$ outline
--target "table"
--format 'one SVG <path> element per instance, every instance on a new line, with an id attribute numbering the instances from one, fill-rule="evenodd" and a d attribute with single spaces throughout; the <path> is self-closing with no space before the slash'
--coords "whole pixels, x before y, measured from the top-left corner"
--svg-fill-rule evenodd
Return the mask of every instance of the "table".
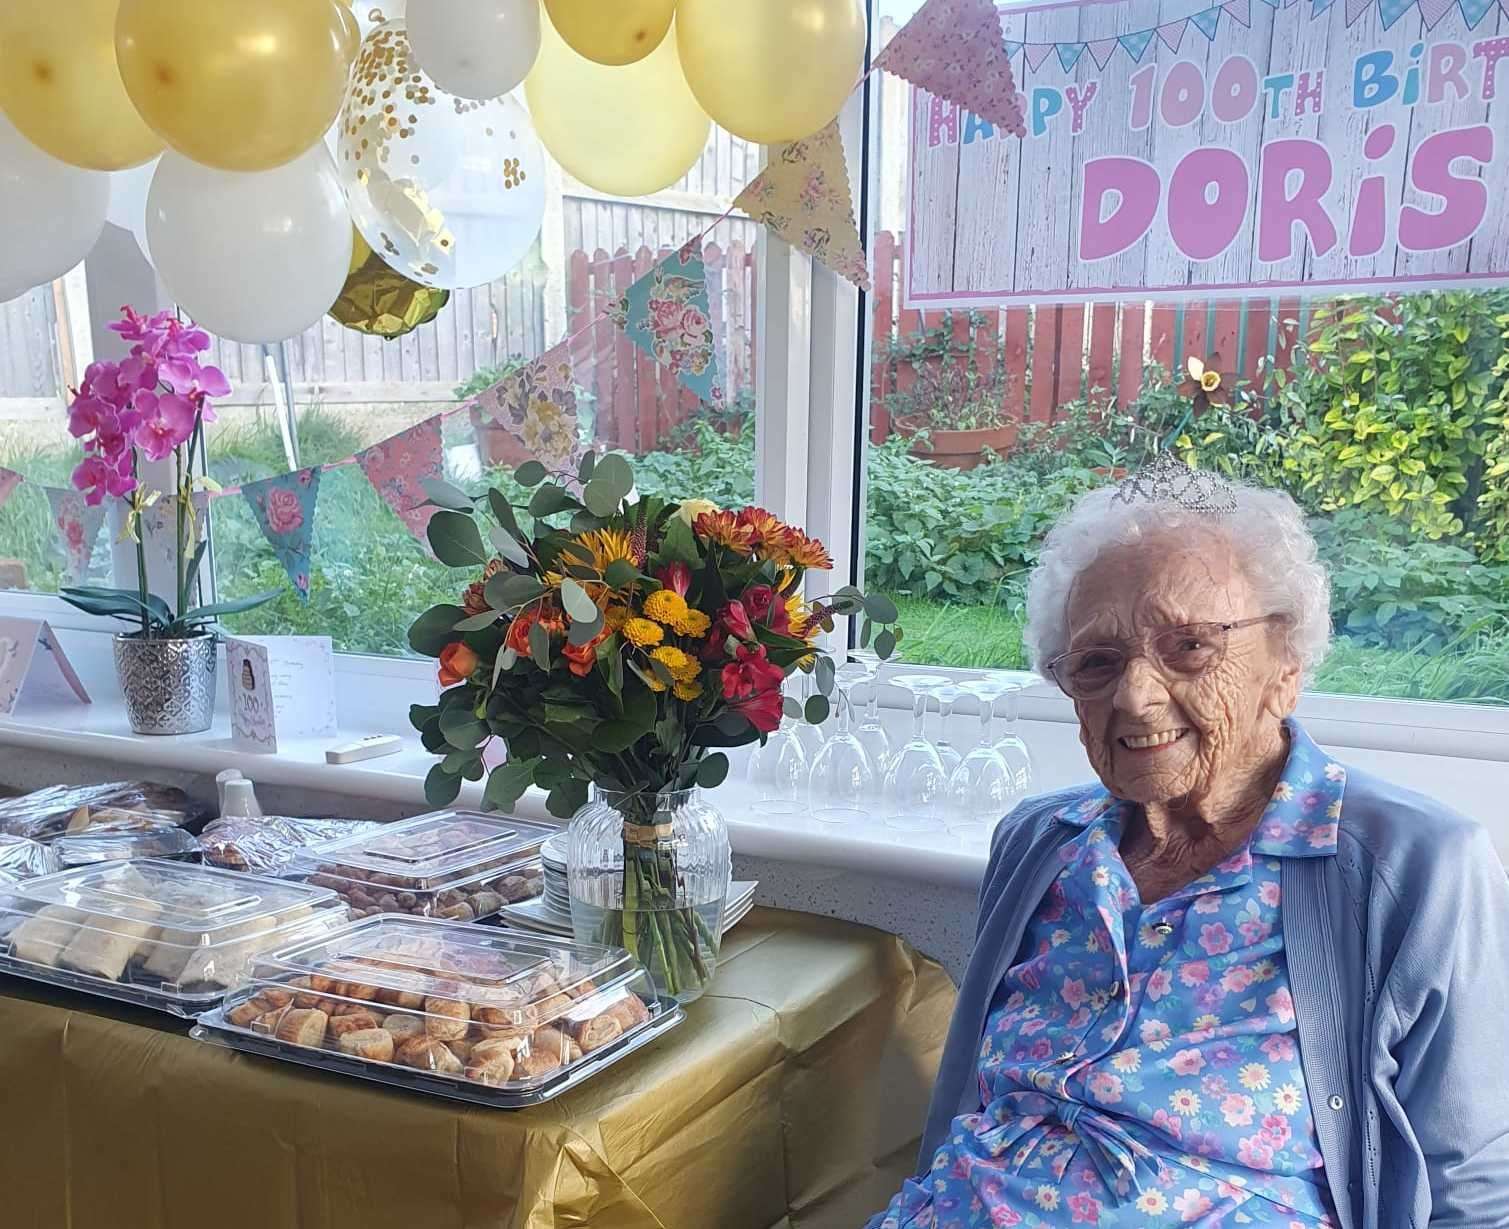
<path id="1" fill-rule="evenodd" d="M 955 994 L 947 973 L 890 934 L 807 914 L 758 909 L 729 935 L 715 982 L 681 1026 L 555 1102 L 516 1113 L 483 1109 L 370 1085 L 193 1041 L 183 1021 L 0 977 L 0 1181 L 5 1229 L 718 1229 L 855 1229 L 884 1204 L 910 1170 Z"/>

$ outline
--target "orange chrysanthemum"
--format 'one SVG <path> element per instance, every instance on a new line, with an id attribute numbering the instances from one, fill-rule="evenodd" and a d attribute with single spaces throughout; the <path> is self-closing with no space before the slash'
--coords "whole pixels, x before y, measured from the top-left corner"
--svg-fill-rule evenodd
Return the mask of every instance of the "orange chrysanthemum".
<path id="1" fill-rule="evenodd" d="M 799 529 L 791 528 L 788 532 L 786 544 L 787 562 L 803 569 L 832 570 L 834 562 L 830 554 L 820 540 L 809 537 Z"/>
<path id="2" fill-rule="evenodd" d="M 772 547 L 779 549 L 783 546 L 787 528 L 781 521 L 768 511 L 760 507 L 749 506 L 738 513 L 737 521 L 751 530 L 751 543 L 757 549 Z"/>
<path id="3" fill-rule="evenodd" d="M 753 532 L 750 526 L 740 522 L 736 514 L 724 510 L 714 513 L 706 513 L 697 518 L 693 527 L 697 536 L 708 542 L 725 547 L 741 555 L 753 554 Z"/>

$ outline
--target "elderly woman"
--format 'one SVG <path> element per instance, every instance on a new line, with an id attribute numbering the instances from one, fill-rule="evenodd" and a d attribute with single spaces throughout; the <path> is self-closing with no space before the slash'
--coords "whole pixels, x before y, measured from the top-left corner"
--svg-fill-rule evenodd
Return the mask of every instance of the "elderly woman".
<path id="1" fill-rule="evenodd" d="M 1027 638 L 1036 665 L 1073 699 L 1083 744 L 1100 783 L 1027 800 L 999 825 L 983 887 L 977 931 L 923 1137 L 919 1173 L 869 1225 L 874 1229 L 973 1229 L 978 1226 L 1232 1226 L 1363 1229 L 1509 1226 L 1509 881 L 1482 829 L 1441 805 L 1330 759 L 1291 716 L 1303 681 L 1328 647 L 1328 580 L 1297 506 L 1283 493 L 1239 488 L 1163 460 L 1126 484 L 1087 495 L 1049 535 L 1029 592 Z"/>

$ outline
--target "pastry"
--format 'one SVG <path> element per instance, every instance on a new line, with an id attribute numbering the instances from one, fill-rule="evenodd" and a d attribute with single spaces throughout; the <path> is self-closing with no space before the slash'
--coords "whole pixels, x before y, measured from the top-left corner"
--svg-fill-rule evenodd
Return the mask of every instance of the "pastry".
<path id="1" fill-rule="evenodd" d="M 43 908 L 20 924 L 10 935 L 10 954 L 18 960 L 50 967 L 56 966 L 60 956 L 73 938 L 84 915 L 66 906 L 51 905 Z"/>
<path id="2" fill-rule="evenodd" d="M 447 1046 L 464 1065 L 468 1063 L 474 1050 L 474 1043 L 467 1039 L 447 1041 Z"/>
<path id="3" fill-rule="evenodd" d="M 115 981 L 120 979 L 133 955 L 155 928 L 148 916 L 137 922 L 91 914 L 80 927 L 59 958 L 58 963 L 84 974 Z M 145 915 L 154 915 L 161 910 L 151 901 L 138 902 L 139 911 Z"/>
<path id="4" fill-rule="evenodd" d="M 466 1002 L 431 996 L 425 998 L 424 1009 L 426 1013 L 425 1026 L 428 1035 L 442 1041 L 458 1040 L 466 1037 L 469 1028 L 470 1012 Z"/>
<path id="5" fill-rule="evenodd" d="M 397 1050 L 397 1061 L 410 1067 L 445 1074 L 457 1074 L 463 1072 L 463 1064 L 443 1042 L 429 1037 L 416 1037 L 402 1043 Z"/>
<path id="6" fill-rule="evenodd" d="M 276 1028 L 275 1036 L 279 1041 L 307 1047 L 319 1047 L 325 1038 L 330 1018 L 325 1012 L 315 1009 L 286 1009 Z"/>
<path id="7" fill-rule="evenodd" d="M 289 1008 L 280 1008 L 266 1013 L 252 1021 L 250 1027 L 252 1031 L 272 1036 L 276 1035 L 285 1013 L 291 1012 Z"/>
<path id="8" fill-rule="evenodd" d="M 269 942 L 269 933 L 275 929 L 275 919 L 271 916 L 252 919 L 234 928 L 242 937 L 212 946 L 197 946 L 190 952 L 178 978 L 180 984 L 189 985 L 204 983 L 228 987 L 234 985 L 244 977 L 249 960 Z"/>
<path id="9" fill-rule="evenodd" d="M 475 1082 L 494 1087 L 500 1086 L 506 1083 L 512 1078 L 515 1067 L 514 1055 L 505 1049 L 494 1052 L 479 1062 L 474 1049 L 470 1064 L 465 1069 L 466 1078 Z"/>
<path id="10" fill-rule="evenodd" d="M 624 1028 L 620 1020 L 609 1012 L 592 1018 L 584 1023 L 572 1026 L 573 1037 L 584 1053 L 599 1049 L 623 1035 Z"/>
<path id="11" fill-rule="evenodd" d="M 338 1045 L 342 1053 L 369 1060 L 381 1062 L 392 1062 L 395 1052 L 395 1042 L 392 1034 L 381 1028 L 371 1028 L 350 1032 L 339 1036 Z"/>
<path id="12" fill-rule="evenodd" d="M 144 973 L 166 984 L 177 984 L 193 950 L 205 937 L 201 931 L 160 928 L 149 936 L 150 946 L 144 946 L 145 956 L 143 966 Z"/>
<path id="13" fill-rule="evenodd" d="M 338 1014 L 330 1018 L 328 1030 L 331 1036 L 338 1040 L 351 1033 L 381 1029 L 380 1022 L 375 1014 L 365 1009 L 358 1009 L 348 1014 Z"/>
<path id="14" fill-rule="evenodd" d="M 426 1035 L 425 1022 L 420 1016 L 402 1014 L 394 1014 L 386 1017 L 381 1024 L 398 1042 Z"/>
<path id="15" fill-rule="evenodd" d="M 266 1013 L 266 1008 L 254 999 L 250 999 L 227 1010 L 224 1016 L 227 1022 L 237 1027 L 248 1028 L 262 1015 Z"/>
<path id="16" fill-rule="evenodd" d="M 416 992 L 399 990 L 389 987 L 384 987 L 379 989 L 377 996 L 377 1002 L 386 1005 L 418 1010 L 423 1008 L 424 1002 L 423 994 Z"/>

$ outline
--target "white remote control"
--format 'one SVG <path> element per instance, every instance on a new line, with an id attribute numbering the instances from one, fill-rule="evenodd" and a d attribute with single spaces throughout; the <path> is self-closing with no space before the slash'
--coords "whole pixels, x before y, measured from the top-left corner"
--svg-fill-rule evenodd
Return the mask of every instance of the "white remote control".
<path id="1" fill-rule="evenodd" d="M 357 762 L 376 758 L 397 752 L 401 749 L 402 741 L 399 737 L 390 735 L 374 735 L 350 743 L 331 748 L 326 751 L 326 759 L 328 763 L 337 765 Z"/>

